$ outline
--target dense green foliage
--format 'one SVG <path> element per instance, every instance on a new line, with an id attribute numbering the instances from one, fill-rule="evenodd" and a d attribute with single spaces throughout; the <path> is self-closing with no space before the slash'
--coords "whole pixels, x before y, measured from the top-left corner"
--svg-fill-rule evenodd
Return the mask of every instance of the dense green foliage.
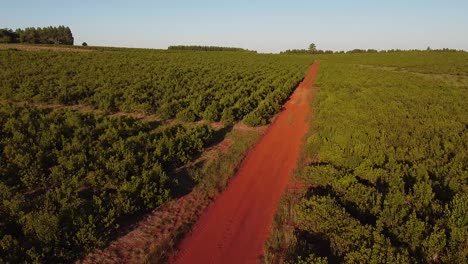
<path id="1" fill-rule="evenodd" d="M 170 46 L 169 45 L 168 50 L 179 50 L 198 51 L 250 51 L 242 48 L 229 47 L 209 46 L 193 46 L 195 45 L 189 46 L 181 45 L 178 45 L 174 46 Z"/>
<path id="2" fill-rule="evenodd" d="M 0 43 L 18 43 L 41 44 L 54 44 L 69 45 L 73 45 L 74 39 L 71 31 L 69 27 L 62 26 L 54 27 L 50 26 L 45 28 L 37 27 L 39 28 L 31 27 L 23 29 L 18 29 L 14 31 L 10 29 L 0 29 Z"/>
<path id="3" fill-rule="evenodd" d="M 186 165 L 204 149 L 214 136 L 213 130 L 207 125 L 188 126 L 141 122 L 128 118 L 113 118 L 101 114 L 81 113 L 60 109 L 60 105 L 80 105 L 111 112 L 118 111 L 152 113 L 164 119 L 176 118 L 189 122 L 202 119 L 231 122 L 243 120 L 250 125 L 266 124 L 271 116 L 279 110 L 283 102 L 301 80 L 312 59 L 308 57 L 261 55 L 251 52 L 201 52 L 106 48 L 91 47 L 87 52 L 69 52 L 47 51 L 30 52 L 11 49 L 0 51 L 0 193 L 0 262 L 68 262 L 108 243 L 119 229 L 119 225 L 129 218 L 157 207 L 180 192 L 185 180 L 173 173 L 174 169 Z M 17 102 L 28 102 L 59 105 L 58 110 L 46 110 L 25 106 Z"/>
<path id="4" fill-rule="evenodd" d="M 68 111 L 52 111 L 9 105 L 0 105 L 0 262 L 38 262 L 47 263 L 68 262 L 93 249 L 105 245 L 125 217 L 155 208 L 170 198 L 170 189 L 178 183 L 169 176 L 174 167 L 184 165 L 203 150 L 213 137 L 213 130 L 207 124 L 187 128 L 179 125 L 159 127 L 155 124 L 142 122 L 127 118 L 113 118 L 92 114 L 84 114 Z"/>
<path id="5" fill-rule="evenodd" d="M 0 43 L 16 43 L 19 41 L 19 37 L 17 33 L 10 29 L 3 28 L 5 29 L 0 29 Z"/>
<path id="6" fill-rule="evenodd" d="M 468 53 L 405 52 L 405 53 L 323 55 L 316 84 L 319 90 L 315 104 L 315 115 L 310 136 L 307 140 L 307 159 L 313 161 L 301 170 L 299 177 L 311 187 L 295 208 L 296 242 L 290 249 L 291 260 L 312 263 L 467 263 L 468 252 Z"/>
<path id="7" fill-rule="evenodd" d="M 0 51 L 0 97 L 8 100 L 90 105 L 101 110 L 154 113 L 165 119 L 176 117 L 184 121 L 209 120 L 239 121 L 245 118 L 246 123 L 253 125 L 265 124 L 280 107 L 303 77 L 313 58 L 293 56 L 263 55 L 247 52 L 196 52 L 118 49 L 112 50 L 95 49 L 91 52 L 27 52 L 7 50 Z"/>

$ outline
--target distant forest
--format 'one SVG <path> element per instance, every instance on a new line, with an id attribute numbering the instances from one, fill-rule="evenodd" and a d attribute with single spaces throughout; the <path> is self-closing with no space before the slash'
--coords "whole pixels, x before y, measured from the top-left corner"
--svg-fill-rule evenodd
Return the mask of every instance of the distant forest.
<path id="1" fill-rule="evenodd" d="M 209 46 L 196 46 L 194 45 L 190 46 L 178 45 L 176 46 L 170 46 L 169 45 L 168 50 L 181 50 L 200 51 L 242 51 L 257 52 L 255 51 L 251 51 L 246 49 L 233 47 L 229 47 Z"/>
<path id="2" fill-rule="evenodd" d="M 50 26 L 45 28 L 37 27 L 30 27 L 23 29 L 18 29 L 15 31 L 5 28 L 0 30 L 0 43 L 18 43 L 41 44 L 54 44 L 69 45 L 73 45 L 74 39 L 71 31 L 69 27 L 61 26 L 56 27 Z"/>
<path id="3" fill-rule="evenodd" d="M 379 51 L 375 49 L 355 49 L 347 51 L 320 50 L 300 49 L 291 49 L 279 52 L 281 53 L 279 54 L 328 54 L 341 53 L 339 54 L 348 53 L 369 53 L 390 52 L 401 52 L 406 51 L 410 52 L 417 51 L 431 51 L 448 52 L 446 51 L 455 52 L 463 52 L 463 50 L 459 50 L 446 48 L 440 49 L 430 49 L 430 47 L 429 47 L 425 50 L 419 50 L 415 49 L 405 50 L 396 49 L 386 50 L 381 50 Z"/>

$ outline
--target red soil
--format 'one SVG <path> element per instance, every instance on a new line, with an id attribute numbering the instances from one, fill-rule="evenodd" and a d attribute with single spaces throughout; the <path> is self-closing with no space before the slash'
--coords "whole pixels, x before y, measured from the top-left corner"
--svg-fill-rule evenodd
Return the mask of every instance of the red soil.
<path id="1" fill-rule="evenodd" d="M 165 245 L 170 241 L 174 241 L 174 234 L 184 226 L 189 224 L 200 216 L 200 208 L 204 208 L 209 202 L 209 198 L 202 192 L 196 189 L 189 194 L 181 198 L 171 201 L 156 209 L 148 215 L 140 222 L 128 233 L 113 242 L 106 248 L 101 250 L 97 250 L 75 263 L 89 264 L 100 263 L 102 264 L 107 263 L 111 264 L 116 263 L 147 263 L 152 258 L 151 253 L 156 253 L 156 258 Z"/>
<path id="2" fill-rule="evenodd" d="M 249 153 L 241 165 L 240 169 L 227 188 L 204 212 L 192 231 L 181 243 L 178 254 L 170 261 L 174 263 L 256 263 L 263 254 L 263 246 L 267 238 L 278 203 L 287 185 L 291 174 L 296 166 L 304 136 L 308 130 L 308 121 L 312 91 L 312 87 L 318 68 L 318 63 L 314 63 L 310 68 L 304 80 L 295 91 L 264 136 Z"/>

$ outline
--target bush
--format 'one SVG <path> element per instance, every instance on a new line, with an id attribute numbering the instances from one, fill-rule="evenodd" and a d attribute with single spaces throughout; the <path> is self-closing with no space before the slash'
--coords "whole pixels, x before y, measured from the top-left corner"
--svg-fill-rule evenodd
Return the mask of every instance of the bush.
<path id="1" fill-rule="evenodd" d="M 254 111 L 250 113 L 243 119 L 243 121 L 244 123 L 250 126 L 255 126 L 266 125 L 267 122 L 266 121 L 261 115 L 259 115 L 258 111 Z"/>
<path id="2" fill-rule="evenodd" d="M 177 113 L 176 118 L 186 122 L 193 122 L 197 120 L 197 117 L 194 112 L 191 108 L 188 108 L 182 111 Z"/>

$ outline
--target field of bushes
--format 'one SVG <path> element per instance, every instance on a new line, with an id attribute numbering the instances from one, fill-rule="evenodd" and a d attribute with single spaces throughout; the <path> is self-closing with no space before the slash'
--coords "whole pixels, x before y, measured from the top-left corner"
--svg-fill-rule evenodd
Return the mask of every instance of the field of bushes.
<path id="1" fill-rule="evenodd" d="M 261 55 L 250 52 L 220 51 L 215 52 L 197 51 L 127 49 L 90 47 L 88 53 L 56 50 L 24 51 L 11 47 L 0 51 L 0 168 L 0 262 L 69 262 L 106 245 L 115 238 L 121 226 L 173 199 L 198 182 L 203 175 L 176 175 L 177 168 L 186 167 L 211 145 L 222 140 L 223 135 L 219 131 L 226 130 L 231 123 L 241 121 L 252 126 L 266 124 L 302 79 L 312 59 L 308 57 Z M 107 114 L 117 112 L 132 112 L 157 117 L 141 121 L 128 117 L 114 117 Z M 226 127 L 216 132 L 210 125 L 191 123 L 199 120 L 224 121 Z M 207 186 L 222 184 L 230 175 L 202 182 Z M 170 119 L 177 119 L 184 122 L 163 122 Z M 235 163 L 222 166 L 235 168 Z"/>
<path id="2" fill-rule="evenodd" d="M 311 121 L 311 131 L 306 141 L 302 167 L 297 171 L 296 180 L 303 182 L 306 187 L 302 192 L 289 192 L 283 200 L 275 220 L 275 230 L 268 243 L 270 259 L 281 254 L 290 263 L 466 263 L 468 252 L 468 54 L 463 52 L 400 52 L 396 53 L 320 55 L 321 64 L 316 82 L 318 93 L 313 104 L 315 115 Z M 288 245 L 286 252 L 283 246 Z"/>
<path id="3" fill-rule="evenodd" d="M 266 263 L 280 257 L 291 263 L 466 263 L 468 253 L 468 54 L 463 52 L 407 52 L 295 55 L 267 55 L 241 51 L 191 51 L 178 48 L 166 51 L 156 50 L 106 48 L 89 48 L 91 52 L 23 51 L 12 49 L 0 50 L 0 254 L 0 262 L 70 262 L 109 243 L 122 224 L 173 199 L 183 186 L 181 179 L 173 176 L 175 170 L 192 162 L 221 136 L 209 125 L 193 121 L 222 121 L 226 124 L 242 121 L 251 126 L 266 125 L 304 76 L 308 66 L 317 58 L 321 62 L 315 86 L 318 90 L 313 104 L 314 112 L 301 163 L 294 178 L 305 188 L 286 193 L 274 221 L 274 230 L 267 244 Z M 152 122 L 108 115 L 117 112 L 134 112 L 157 117 Z M 201 175 L 188 172 L 191 181 L 217 185 L 216 181 L 200 181 Z M 67 109 L 61 106 L 83 106 L 90 110 L 84 112 Z M 162 122 L 173 119 L 181 120 L 183 124 Z"/>
<path id="4" fill-rule="evenodd" d="M 160 126 L 128 118 L 114 118 L 91 114 L 84 114 L 68 111 L 54 111 L 14 105 L 0 105 L 0 194 L 1 198 L 0 213 L 0 254 L 6 262 L 20 262 L 69 261 L 106 243 L 119 227 L 119 223 L 128 216 L 147 211 L 159 206 L 171 198 L 171 188 L 177 188 L 176 182 L 169 176 L 174 167 L 187 164 L 211 142 L 214 133 L 210 126 L 202 125 L 192 127 L 176 126 Z"/>
<path id="5" fill-rule="evenodd" d="M 0 50 L 0 97 L 8 100 L 75 105 L 85 105 L 108 112 L 138 112 L 157 115 L 162 119 L 178 119 L 189 122 L 201 120 L 232 122 L 243 121 L 250 126 L 263 125 L 281 108 L 282 104 L 301 80 L 312 61 L 311 57 L 265 55 L 248 52 L 200 52 L 172 50 L 168 51 L 154 50 L 93 48 L 93 52 L 25 52 L 13 50 Z"/>

